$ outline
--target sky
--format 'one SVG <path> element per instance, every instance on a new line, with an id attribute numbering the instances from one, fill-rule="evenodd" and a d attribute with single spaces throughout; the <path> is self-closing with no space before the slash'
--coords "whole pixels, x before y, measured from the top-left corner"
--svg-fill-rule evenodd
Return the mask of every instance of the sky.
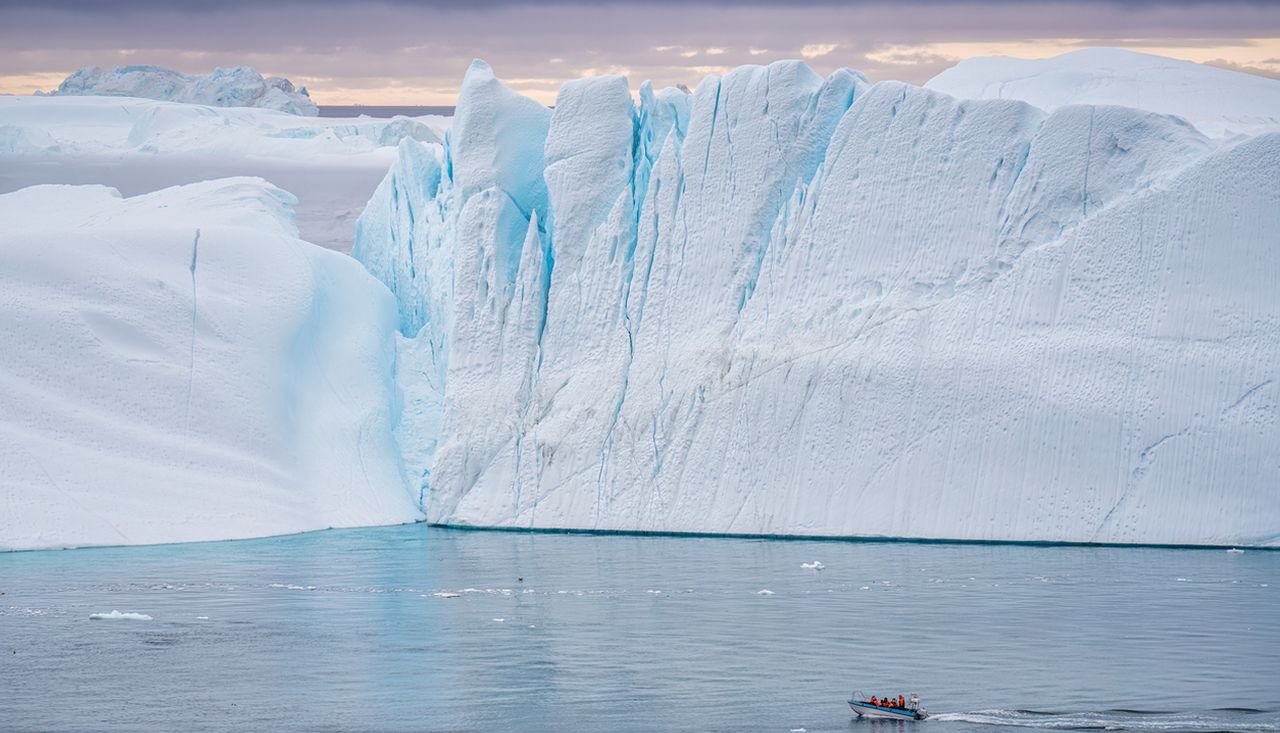
<path id="1" fill-rule="evenodd" d="M 648 78 L 657 86 L 684 84 L 692 88 L 707 74 L 720 74 L 738 65 L 801 57 L 822 74 L 844 65 L 862 71 L 873 80 L 896 79 L 920 84 L 964 57 L 998 54 L 1037 58 L 1094 45 L 1120 46 L 1280 78 L 1280 2 L 1210 2 L 1203 0 L 1059 0 L 1055 2 L 1004 0 L 566 0 L 550 3 L 527 0 L 389 0 L 374 3 L 345 0 L 226 0 L 201 4 L 160 0 L 0 0 L 0 93 L 24 94 L 52 89 L 77 67 L 152 64 L 203 74 L 219 66 L 247 65 L 305 86 L 319 104 L 451 105 L 468 62 L 483 57 L 510 86 L 549 104 L 563 80 L 608 72 L 627 75 L 634 88 Z"/>

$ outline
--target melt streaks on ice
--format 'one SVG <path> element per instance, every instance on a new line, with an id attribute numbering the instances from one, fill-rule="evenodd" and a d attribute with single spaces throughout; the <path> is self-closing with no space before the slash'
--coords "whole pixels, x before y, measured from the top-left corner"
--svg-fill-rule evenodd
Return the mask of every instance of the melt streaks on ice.
<path id="1" fill-rule="evenodd" d="M 466 525 L 767 534 L 1256 545 L 1280 542 L 1280 470 L 1271 447 L 1280 444 L 1280 298 L 1273 274 L 1280 270 L 1280 134 L 1212 141 L 1179 119 L 1128 108 L 1067 106 L 1050 113 L 1010 100 L 966 101 L 894 81 L 873 85 L 847 69 L 823 79 L 797 61 L 745 68 L 705 80 L 694 94 L 642 87 L 638 108 L 617 76 L 566 83 L 552 112 L 514 94 L 479 61 L 467 72 L 455 124 L 441 147 L 409 142 L 362 216 L 354 255 L 395 294 L 401 319 L 397 379 L 406 400 L 396 435 L 431 522 Z"/>

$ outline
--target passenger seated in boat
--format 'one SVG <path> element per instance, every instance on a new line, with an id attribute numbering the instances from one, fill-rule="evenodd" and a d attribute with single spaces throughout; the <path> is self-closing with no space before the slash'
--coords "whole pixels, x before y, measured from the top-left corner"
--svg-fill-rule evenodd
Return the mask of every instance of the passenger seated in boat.
<path id="1" fill-rule="evenodd" d="M 878 706 L 878 702 L 877 697 L 873 695 L 870 699 L 870 704 L 874 706 Z"/>
<path id="2" fill-rule="evenodd" d="M 905 697 L 900 693 L 898 700 L 898 706 L 901 710 L 906 708 Z"/>

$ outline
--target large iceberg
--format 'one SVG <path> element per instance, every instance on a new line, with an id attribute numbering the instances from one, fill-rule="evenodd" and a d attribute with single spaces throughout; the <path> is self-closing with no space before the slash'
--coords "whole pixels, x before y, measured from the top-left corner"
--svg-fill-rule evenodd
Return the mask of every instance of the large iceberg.
<path id="1" fill-rule="evenodd" d="M 1177 117 L 1112 106 L 1066 106 L 1049 113 L 1015 100 L 966 101 L 894 81 L 874 85 L 847 69 L 822 78 L 797 61 L 746 67 L 704 81 L 693 94 L 642 86 L 637 106 L 620 76 L 566 83 L 551 112 L 513 93 L 480 61 L 467 72 L 454 125 L 442 146 L 403 142 L 399 159 L 361 217 L 354 255 L 397 296 L 401 336 L 397 376 L 405 401 L 396 434 L 432 523 L 482 526 L 800 535 L 1199 544 L 1280 545 L 1280 241 L 1280 134 L 1214 141 Z"/>
<path id="2" fill-rule="evenodd" d="M 1280 81 L 1176 59 L 1121 49 L 1100 47 L 1087 48 L 1046 59 L 1024 59 L 1005 57 L 976 57 L 965 60 L 931 79 L 925 86 L 960 98 L 1022 100 L 1047 111 L 1074 104 L 1120 105 L 1182 117 L 1211 137 L 1280 131 Z"/>
<path id="3" fill-rule="evenodd" d="M 292 219 L 293 197 L 259 179 L 239 178 L 185 185 L 127 199 L 103 186 L 34 186 L 0 197 L 0 335 L 0 494 L 0 549 L 151 543 L 264 536 L 330 527 L 409 522 L 420 518 L 416 491 L 408 487 L 393 432 L 401 403 L 394 382 L 396 307 L 387 290 L 349 257 L 300 241 Z"/>
<path id="4" fill-rule="evenodd" d="M 308 116 L 317 116 L 320 112 L 304 87 L 296 89 L 289 80 L 274 76 L 265 78 L 251 67 L 217 68 L 208 75 L 189 74 L 154 65 L 131 65 L 108 70 L 95 66 L 84 67 L 70 75 L 49 95 L 134 97 L 221 107 L 257 107 Z"/>

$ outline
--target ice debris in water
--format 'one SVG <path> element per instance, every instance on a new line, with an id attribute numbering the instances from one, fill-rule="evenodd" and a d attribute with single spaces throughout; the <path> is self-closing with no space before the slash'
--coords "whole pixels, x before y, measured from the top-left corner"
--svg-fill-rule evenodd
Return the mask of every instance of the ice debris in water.
<path id="1" fill-rule="evenodd" d="M 801 567 L 804 569 L 809 569 L 819 571 L 823 570 L 826 566 L 820 561 L 816 561 L 816 560 L 810 563 L 802 563 Z"/>
<path id="2" fill-rule="evenodd" d="M 461 597 L 461 594 L 453 592 L 444 592 L 437 592 L 432 595 L 441 598 L 456 598 Z"/>
<path id="3" fill-rule="evenodd" d="M 496 623 L 502 623 L 506 620 L 503 618 L 493 618 L 492 621 Z"/>
<path id="4" fill-rule="evenodd" d="M 757 592 L 757 595 L 766 596 L 771 596 L 775 594 L 774 592 L 768 589 L 762 589 Z"/>
<path id="5" fill-rule="evenodd" d="M 129 620 L 148 621 L 153 620 L 151 616 L 146 614 L 131 612 L 121 612 L 116 609 L 108 613 L 93 613 L 88 616 L 92 620 Z"/>
<path id="6" fill-rule="evenodd" d="M 1243 554 L 1245 551 L 1239 548 L 1231 548 L 1225 551 L 1230 554 Z"/>

